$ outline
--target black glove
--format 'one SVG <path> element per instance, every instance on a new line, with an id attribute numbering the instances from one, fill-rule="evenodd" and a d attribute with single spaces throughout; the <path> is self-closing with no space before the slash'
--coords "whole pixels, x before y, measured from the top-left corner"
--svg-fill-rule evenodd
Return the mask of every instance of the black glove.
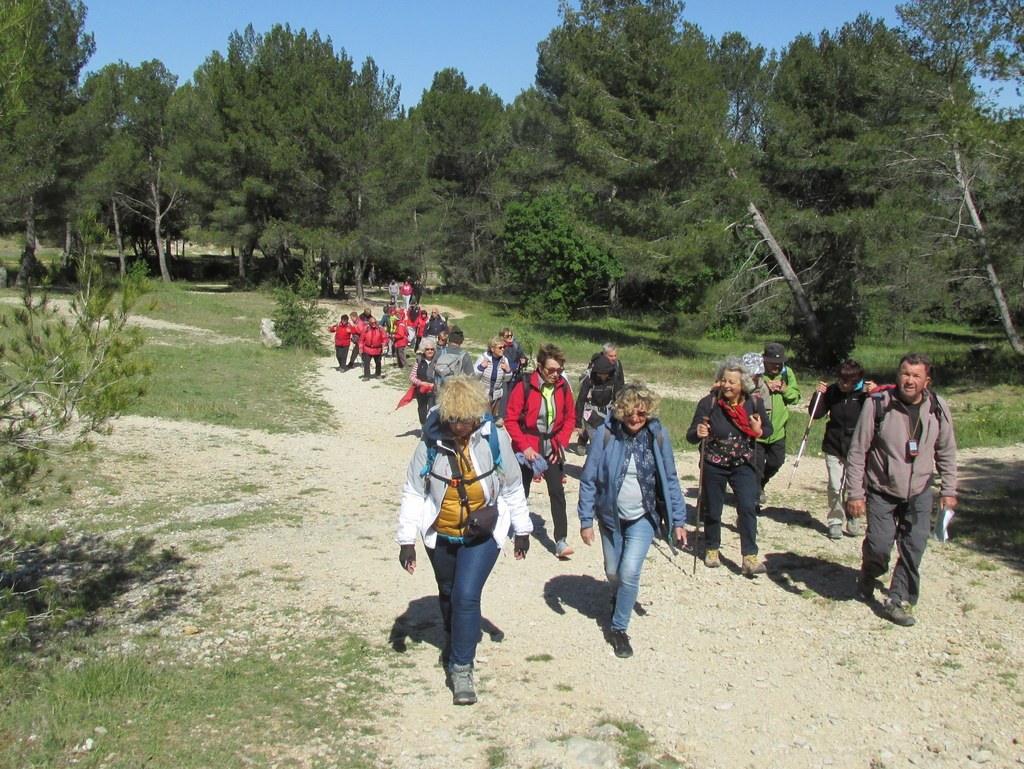
<path id="1" fill-rule="evenodd" d="M 525 534 L 518 534 L 514 536 L 514 555 L 525 557 L 529 549 L 530 543 L 530 536 Z"/>
<path id="2" fill-rule="evenodd" d="M 401 545 L 399 559 L 402 568 L 407 570 L 410 564 L 415 565 L 416 561 L 416 557 L 415 546 L 411 544 Z"/>

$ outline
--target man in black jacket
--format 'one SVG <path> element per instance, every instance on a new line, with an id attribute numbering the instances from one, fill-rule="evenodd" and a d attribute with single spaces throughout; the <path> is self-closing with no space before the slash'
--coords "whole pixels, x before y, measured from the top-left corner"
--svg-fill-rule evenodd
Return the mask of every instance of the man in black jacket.
<path id="1" fill-rule="evenodd" d="M 830 385 L 823 381 L 818 383 L 808 409 L 812 420 L 828 415 L 823 437 L 822 450 L 825 455 L 828 478 L 828 511 L 827 515 L 828 537 L 834 540 L 842 539 L 844 531 L 851 537 L 860 536 L 862 532 L 860 519 L 846 516 L 843 497 L 847 457 L 856 425 L 866 398 L 876 386 L 874 382 L 864 380 L 863 365 L 853 360 L 847 360 L 838 369 L 836 382 Z"/>

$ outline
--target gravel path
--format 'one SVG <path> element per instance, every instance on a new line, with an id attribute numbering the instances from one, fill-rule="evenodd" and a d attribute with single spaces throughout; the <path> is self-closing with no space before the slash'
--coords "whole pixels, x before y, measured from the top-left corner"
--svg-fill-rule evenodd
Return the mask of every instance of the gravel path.
<path id="1" fill-rule="evenodd" d="M 547 532 L 537 538 L 525 562 L 501 556 L 484 593 L 484 615 L 496 632 L 485 634 L 478 651 L 479 704 L 455 710 L 437 659 L 442 639 L 433 579 L 421 544 L 419 569 L 411 577 L 398 566 L 394 524 L 402 479 L 417 439 L 414 405 L 396 411 L 400 377 L 387 361 L 387 381 L 360 382 L 357 371 L 339 373 L 325 357 L 314 385 L 330 402 L 337 418 L 319 434 L 281 435 L 139 418 L 122 419 L 106 443 L 126 481 L 145 472 L 147 481 L 131 490 L 143 508 L 147 501 L 219 495 L 219 505 L 182 504 L 159 526 L 141 521 L 132 529 L 155 527 L 161 539 L 189 554 L 196 586 L 232 585 L 233 590 L 214 599 L 240 625 L 272 625 L 296 607 L 307 613 L 332 608 L 376 649 L 386 674 L 375 738 L 381 762 L 398 768 L 487 767 L 489 749 L 503 749 L 508 766 L 558 765 L 542 756 L 538 741 L 584 734 L 606 719 L 637 724 L 654 736 L 660 753 L 700 769 L 836 767 L 923 767 L 1008 766 L 1024 764 L 1024 697 L 1019 662 L 1024 656 L 1023 564 L 951 544 L 931 546 L 923 561 L 923 595 L 915 628 L 897 628 L 852 597 L 860 542 L 824 537 L 824 463 L 806 457 L 789 491 L 790 465 L 776 478 L 758 536 L 770 575 L 752 581 L 740 576 L 735 514 L 726 516 L 723 549 L 726 568 L 709 571 L 686 555 L 670 556 L 663 543 L 650 552 L 631 629 L 635 657 L 619 661 L 601 636 L 607 604 L 600 547 L 585 548 L 570 525 L 576 555 L 568 563 L 555 560 Z M 996 471 L 1020 486 L 1020 447 L 961 453 L 967 486 L 961 515 L 968 515 Z M 268 523 L 246 528 L 189 532 L 188 521 L 266 514 Z M 189 645 L 205 611 L 199 598 L 190 616 L 172 617 L 166 633 Z M 679 454 L 679 470 L 692 501 L 695 482 L 694 454 Z M 569 510 L 574 511 L 581 457 L 570 456 Z M 550 521 L 546 495 L 541 490 L 530 497 L 536 519 Z M 105 492 L 96 487 L 85 501 L 103 505 Z M 298 643 L 306 629 L 299 622 L 286 631 Z"/>

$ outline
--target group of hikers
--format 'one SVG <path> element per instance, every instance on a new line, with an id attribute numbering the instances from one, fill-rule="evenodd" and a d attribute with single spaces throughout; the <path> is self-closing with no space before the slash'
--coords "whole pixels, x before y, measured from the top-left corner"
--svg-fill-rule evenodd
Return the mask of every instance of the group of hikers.
<path id="1" fill-rule="evenodd" d="M 401 566 L 412 574 L 417 565 L 416 540 L 422 540 L 437 583 L 445 637 L 442 657 L 456 705 L 477 702 L 472 669 L 481 627 L 481 592 L 502 548 L 511 536 L 515 560 L 525 559 L 534 533 L 527 501 L 533 484 L 543 485 L 550 499 L 553 553 L 560 560 L 571 558 L 565 488 L 566 451 L 585 454 L 577 508 L 582 543 L 591 547 L 599 537 L 611 596 L 605 637 L 618 658 L 633 655 L 627 629 L 638 596 L 641 568 L 656 536 L 694 553 L 708 569 L 723 565 L 721 526 L 727 486 L 733 490 L 740 543 L 739 573 L 752 579 L 768 571 L 757 546 L 757 520 L 767 499 L 768 486 L 784 464 L 789 410 L 801 400 L 801 389 L 781 343 L 766 343 L 763 352 L 727 357 L 718 364 L 711 390 L 697 405 L 685 439 L 699 447 L 698 502 L 688 510 L 679 480 L 670 435 L 658 417 L 660 397 L 645 384 L 627 383 L 616 345 L 609 343 L 591 357 L 574 393 L 563 352 L 553 344 L 540 344 L 533 369 L 510 328 L 503 328 L 477 357 L 462 348 L 465 335 L 436 309 L 427 314 L 412 306 L 418 356 L 409 367 L 410 390 L 398 405 L 417 401 L 421 436 L 406 473 L 396 535 Z M 933 478 L 940 476 L 940 510 L 949 515 L 956 504 L 956 443 L 948 404 L 931 390 L 931 364 L 925 356 L 910 352 L 899 361 L 895 385 L 878 385 L 864 378 L 863 366 L 849 359 L 838 368 L 836 382 L 818 382 L 808 405 L 810 420 L 826 419 L 822 444 L 827 470 L 826 536 L 833 539 L 861 537 L 862 563 L 854 592 L 897 626 L 914 625 L 912 610 L 920 595 L 920 564 L 932 528 Z M 356 316 L 367 324 L 345 345 L 336 340 L 340 368 L 355 338 L 364 357 L 364 377 L 383 344 L 373 332 L 377 322 Z M 882 603 L 873 603 L 879 578 L 888 572 L 894 544 L 898 556 Z M 409 329 L 409 315 L 400 307 L 395 314 Z"/>

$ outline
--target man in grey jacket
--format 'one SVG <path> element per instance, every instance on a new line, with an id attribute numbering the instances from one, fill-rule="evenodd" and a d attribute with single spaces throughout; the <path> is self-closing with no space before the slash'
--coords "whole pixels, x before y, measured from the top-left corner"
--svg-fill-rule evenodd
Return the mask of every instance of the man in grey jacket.
<path id="1" fill-rule="evenodd" d="M 909 626 L 917 622 L 909 610 L 918 602 L 920 590 L 920 565 L 931 529 L 932 481 L 935 470 L 941 476 L 940 509 L 953 509 L 956 504 L 957 473 L 955 436 L 948 404 L 928 389 L 931 382 L 929 359 L 923 355 L 909 352 L 900 362 L 895 389 L 879 388 L 862 409 L 847 459 L 847 513 L 855 518 L 867 514 L 867 530 L 862 549 L 862 564 L 857 591 L 866 600 L 871 600 L 876 579 L 887 572 L 894 542 L 898 553 L 887 598 L 881 607 L 884 616 L 897 625 Z"/>

